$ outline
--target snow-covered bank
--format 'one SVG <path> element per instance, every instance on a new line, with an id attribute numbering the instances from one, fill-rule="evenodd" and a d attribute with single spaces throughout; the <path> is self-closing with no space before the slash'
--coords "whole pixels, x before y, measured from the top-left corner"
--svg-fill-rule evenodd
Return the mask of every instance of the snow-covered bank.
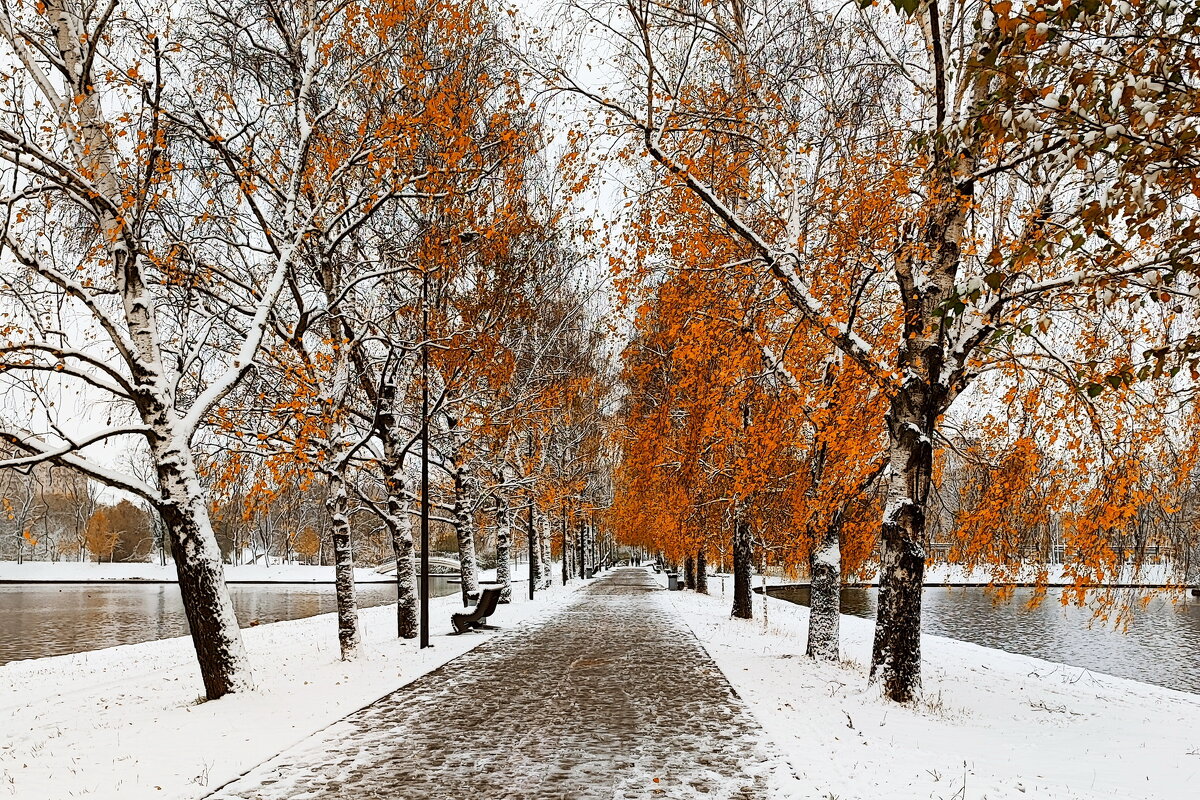
<path id="1" fill-rule="evenodd" d="M 989 571 L 981 569 L 969 569 L 961 565 L 944 563 L 932 563 L 927 565 L 924 580 L 925 586 L 984 586 L 992 584 L 993 578 Z M 1178 587 L 1178 581 L 1171 566 L 1164 564 L 1147 565 L 1136 571 L 1131 567 L 1123 568 L 1120 575 L 1108 577 L 1104 582 L 1104 586 L 1119 587 Z M 1044 578 L 1038 577 L 1042 567 L 1030 565 L 1015 572 L 997 583 L 1004 585 L 1036 585 L 1040 583 L 1054 587 L 1074 586 L 1074 580 L 1063 565 L 1049 565 L 1044 567 L 1046 574 Z M 792 585 L 807 586 L 807 580 L 788 576 L 768 575 L 766 581 L 767 585 Z M 869 573 L 852 582 L 853 586 L 877 586 L 877 573 Z M 755 575 L 753 581 L 755 589 L 761 585 L 764 576 Z M 714 577 L 732 579 L 729 573 L 714 573 Z"/>
<path id="2" fill-rule="evenodd" d="M 449 615 L 462 607 L 456 595 L 431 602 L 432 649 L 419 650 L 416 641 L 396 640 L 394 604 L 361 610 L 365 657 L 354 663 L 339 662 L 335 618 L 332 614 L 244 629 L 243 636 L 255 671 L 256 691 L 201 703 L 202 688 L 190 639 L 176 638 L 66 656 L 15 662 L 0 667 L 0 797 L 52 800 L 70 797 L 133 800 L 141 798 L 199 798 L 237 775 L 341 717 L 424 674 L 490 638 L 484 631 L 450 637 Z M 556 586 L 531 602 L 519 591 L 489 621 L 506 629 L 560 607 L 583 582 L 577 581 L 566 587 Z"/>
<path id="3" fill-rule="evenodd" d="M 961 800 L 1048 798 L 1052 800 L 1171 799 L 1193 796 L 1200 773 L 1200 697 L 941 637 L 923 637 L 925 699 L 909 708 L 884 701 L 865 683 L 873 630 L 872 621 L 842 616 L 843 665 L 818 664 L 804 657 L 808 608 L 768 598 L 767 625 L 763 625 L 763 596 L 755 595 L 755 621 L 729 619 L 730 594 L 721 595 L 720 581 L 710 582 L 710 597 L 675 591 L 669 597 L 792 764 L 795 781 L 780 796 L 799 798 L 955 798 Z"/>
<path id="4" fill-rule="evenodd" d="M 161 565 L 149 563 L 37 562 L 28 561 L 18 564 L 12 561 L 0 561 L 0 583 L 51 583 L 132 582 L 177 583 L 177 575 L 173 564 Z M 231 584 L 250 583 L 334 584 L 334 567 L 287 564 L 223 566 L 227 582 Z M 368 567 L 356 567 L 355 572 L 355 583 L 394 583 L 394 574 L 385 574 Z M 527 564 L 517 563 L 511 569 L 513 583 L 528 582 Z M 496 581 L 496 568 L 480 571 L 480 581 Z M 457 578 L 457 573 L 443 575 L 448 578 Z"/>
<path id="5" fill-rule="evenodd" d="M 178 582 L 174 564 L 163 566 L 152 563 L 41 562 L 29 561 L 18 564 L 12 561 L 0 561 L 0 582 L 102 582 L 115 581 Z M 227 583 L 334 583 L 334 567 L 282 564 L 260 565 L 224 566 Z M 383 575 L 370 568 L 355 568 L 355 581 L 365 583 L 394 583 L 394 576 Z"/>

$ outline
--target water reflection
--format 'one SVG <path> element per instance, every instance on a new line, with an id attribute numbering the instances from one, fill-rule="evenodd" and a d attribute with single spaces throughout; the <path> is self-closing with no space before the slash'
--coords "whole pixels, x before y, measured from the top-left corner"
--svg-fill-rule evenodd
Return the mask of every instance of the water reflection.
<path id="1" fill-rule="evenodd" d="M 0 584 L 0 664 L 15 660 L 59 655 L 184 635 L 189 631 L 177 584 Z M 322 614 L 336 610 L 333 585 L 237 584 L 229 587 L 237 618 L 243 627 Z M 358 584 L 356 591 L 360 607 L 374 606 L 396 601 L 395 584 Z M 460 588 L 443 577 L 430 578 L 432 596 L 452 594 Z"/>
<path id="2" fill-rule="evenodd" d="M 1107 624 L 1093 620 L 1092 609 L 1061 605 L 1062 589 L 1050 589 L 1045 601 L 1032 611 L 1025 608 L 1034 590 L 1019 588 L 1011 600 L 997 604 L 984 587 L 927 587 L 923 595 L 923 631 L 1171 688 L 1200 692 L 1200 664 L 1194 656 L 1200 649 L 1200 599 L 1181 594 L 1153 595 L 1145 609 L 1135 614 L 1126 633 Z M 877 605 L 877 588 L 846 588 L 841 592 L 842 613 L 874 619 Z M 807 586 L 770 591 L 772 596 L 807 605 L 810 595 Z"/>

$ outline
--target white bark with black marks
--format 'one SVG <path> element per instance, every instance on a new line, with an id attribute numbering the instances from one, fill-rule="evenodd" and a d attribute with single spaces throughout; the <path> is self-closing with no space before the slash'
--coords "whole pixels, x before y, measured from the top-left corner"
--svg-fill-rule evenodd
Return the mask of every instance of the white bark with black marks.
<path id="1" fill-rule="evenodd" d="M 529 506 L 526 511 L 525 525 L 526 543 L 525 550 L 528 561 L 527 568 L 527 577 L 530 582 L 529 589 L 531 595 L 540 586 L 542 569 L 540 547 L 535 505 L 531 497 L 528 497 Z"/>
<path id="2" fill-rule="evenodd" d="M 156 467 L 163 498 L 156 505 L 169 534 L 170 548 L 177 572 L 182 600 L 207 697 L 211 699 L 252 688 L 252 679 L 236 616 L 225 583 L 221 555 L 211 524 L 206 500 L 189 450 L 168 445 L 156 455 Z"/>
<path id="3" fill-rule="evenodd" d="M 902 382 L 892 396 L 887 416 L 889 484 L 881 534 L 880 557 L 880 591 L 870 677 L 892 701 L 906 702 L 918 697 L 921 691 L 920 658 L 921 599 L 926 555 L 924 551 L 926 512 L 932 482 L 933 440 L 940 418 L 954 398 L 956 390 L 947 383 L 945 351 L 946 325 L 945 303 L 957 296 L 955 281 L 961 259 L 960 249 L 972 187 L 958 183 L 947 165 L 935 167 L 946 196 L 932 211 L 918 238 L 897 260 L 897 276 L 905 310 L 903 337 L 897 356 Z M 949 372 L 961 375 L 962 364 Z"/>
<path id="4" fill-rule="evenodd" d="M 330 482 L 330 495 L 328 501 L 331 524 L 331 535 L 334 557 L 338 636 L 342 661 L 354 660 L 359 656 L 360 636 L 355 589 L 351 534 L 348 512 L 348 499 L 343 476 L 335 473 Z"/>
<path id="5" fill-rule="evenodd" d="M 454 504 L 453 515 L 459 561 L 459 573 L 463 603 L 467 607 L 470 597 L 477 597 L 480 591 L 477 559 L 475 545 L 475 536 L 474 499 L 470 495 L 470 488 L 473 483 L 465 466 L 457 463 L 454 472 Z"/>
<path id="6" fill-rule="evenodd" d="M 397 615 L 397 634 L 399 638 L 410 639 L 418 635 L 419 620 L 417 571 L 414 559 L 414 545 L 409 504 L 409 486 L 403 463 L 404 452 L 402 443 L 407 437 L 401 426 L 397 410 L 398 392 L 393 376 L 383 385 L 380 395 L 377 429 L 384 451 L 383 468 L 386 497 L 383 519 L 389 531 L 396 563 Z"/>
<path id="7" fill-rule="evenodd" d="M 578 524 L 577 547 L 576 559 L 577 557 L 578 574 L 581 579 L 588 577 L 588 569 L 587 522 L 586 518 L 581 517 Z"/>
<path id="8" fill-rule="evenodd" d="M 496 510 L 496 521 L 497 525 L 496 542 L 497 580 L 501 588 L 500 602 L 506 603 L 511 602 L 512 592 L 511 557 L 511 537 L 510 514 L 507 502 L 498 499 Z"/>
<path id="9" fill-rule="evenodd" d="M 889 450 L 891 472 L 880 549 L 879 598 L 871 668 L 871 682 L 877 682 L 886 696 L 898 702 L 907 702 L 919 696 L 921 690 L 920 657 L 921 606 L 925 563 L 925 510 L 932 477 L 932 419 L 918 421 L 920 416 L 911 412 L 922 404 L 912 404 L 910 393 L 903 393 L 895 399 L 888 421 L 893 434 Z"/>
<path id="10" fill-rule="evenodd" d="M 127 156 L 116 153 L 99 86 L 111 85 L 94 74 L 101 60 L 93 57 L 93 43 L 108 38 L 112 14 L 95 14 L 65 0 L 47 0 L 44 17 L 50 27 L 49 38 L 39 44 L 11 26 L 14 18 L 6 11 L 0 37 L 6 40 L 25 75 L 43 96 L 46 113 L 56 115 L 65 139 L 61 151 L 37 148 L 22 137 L 6 137 L 1 145 L 8 161 L 56 187 L 75 209 L 98 224 L 97 246 L 106 275 L 81 276 L 57 263 L 58 251 L 9 227 L 3 235 L 7 253 L 50 293 L 61 296 L 60 315 L 70 306 L 85 317 L 78 325 L 100 333 L 111 356 L 103 359 L 64 344 L 62 332 L 46 334 L 36 324 L 28 337 L 3 345 L 4 356 L 19 356 L 3 368 L 39 370 L 46 355 L 62 360 L 58 373 L 84 383 L 127 408 L 138 423 L 110 428 L 81 441 L 11 429 L 0 431 L 0 438 L 27 454 L 4 464 L 21 468 L 44 462 L 75 470 L 107 486 L 138 495 L 156 507 L 166 528 L 206 695 L 210 699 L 250 688 L 252 681 L 237 622 L 225 585 L 220 553 L 210 522 L 207 499 L 191 451 L 193 437 L 211 412 L 243 378 L 257 356 L 269 318 L 289 270 L 296 243 L 282 240 L 266 270 L 254 276 L 256 292 L 238 303 L 245 317 L 230 343 L 228 365 L 210 364 L 200 388 L 185 398 L 179 383 L 204 354 L 201 343 L 184 340 L 181 351 L 172 355 L 173 373 L 165 368 L 165 347 L 158 327 L 159 301 L 156 266 L 146 255 L 156 249 L 140 237 L 156 224 L 145 216 L 155 203 L 130 201 L 145 172 L 153 175 L 161 149 L 146 150 L 147 164 L 126 165 Z M 97 463 L 80 453 L 89 445 L 122 436 L 141 436 L 153 459 L 157 486 Z M 156 126 L 162 120 L 161 85 L 147 84 L 143 110 Z M 46 73 L 30 45 L 55 53 L 56 66 Z M 223 312 L 206 309 L 214 326 Z M 214 293 L 208 301 L 219 307 L 223 300 Z M 87 269 L 86 257 L 77 269 Z"/>
<path id="11" fill-rule="evenodd" d="M 553 582 L 553 573 L 551 543 L 552 529 L 548 515 L 539 511 L 537 528 L 539 537 L 539 543 L 541 558 L 540 562 L 541 568 L 541 589 L 548 589 Z"/>
<path id="12" fill-rule="evenodd" d="M 836 661 L 840 658 L 840 604 L 841 570 L 839 526 L 831 525 L 826 528 L 817 545 L 810 554 L 810 610 L 806 655 L 817 660 Z"/>

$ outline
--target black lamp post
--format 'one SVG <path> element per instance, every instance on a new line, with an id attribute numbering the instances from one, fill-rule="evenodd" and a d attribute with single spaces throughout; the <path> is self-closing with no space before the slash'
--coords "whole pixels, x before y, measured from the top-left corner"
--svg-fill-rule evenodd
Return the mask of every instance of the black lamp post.
<path id="1" fill-rule="evenodd" d="M 420 648 L 430 647 L 429 618 L 429 509 L 429 474 L 428 469 L 429 447 L 429 390 L 428 357 L 429 321 L 428 308 L 428 273 L 426 269 L 422 274 L 422 337 L 421 350 L 422 372 L 421 493 L 421 517 L 420 530 L 421 548 L 420 571 Z"/>

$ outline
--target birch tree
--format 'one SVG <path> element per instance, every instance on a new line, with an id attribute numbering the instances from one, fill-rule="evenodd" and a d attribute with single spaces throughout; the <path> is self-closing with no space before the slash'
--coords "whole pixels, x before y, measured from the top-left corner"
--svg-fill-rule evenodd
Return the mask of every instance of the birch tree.
<path id="1" fill-rule="evenodd" d="M 1055 312 L 1091 298 L 1110 309 L 1115 299 L 1183 279 L 1195 269 L 1197 216 L 1190 193 L 1195 181 L 1197 100 L 1193 77 L 1195 4 L 1100 2 L 1062 5 L 904 0 L 865 8 L 852 23 L 808 3 L 664 3 L 635 0 L 624 5 L 589 5 L 586 18 L 595 30 L 607 30 L 617 55 L 609 64 L 618 80 L 603 90 L 584 84 L 563 64 L 544 70 L 559 87 L 589 100 L 609 124 L 634 133 L 630 156 L 643 156 L 668 183 L 685 187 L 750 250 L 750 258 L 792 311 L 858 366 L 888 399 L 888 498 L 881 525 L 880 601 L 870 676 L 888 698 L 906 702 L 920 693 L 920 609 L 934 445 L 943 415 L 972 386 L 997 338 L 1055 324 Z M 905 214 L 899 245 L 882 265 L 862 264 L 861 290 L 849 296 L 820 294 L 796 213 L 815 173 L 822 131 L 804 123 L 822 117 L 814 61 L 802 45 L 816 30 L 849 24 L 862 57 L 847 66 L 846 75 L 885 63 L 914 99 L 881 109 L 871 126 L 882 140 L 902 139 L 909 148 L 896 169 L 914 168 L 908 194 L 896 199 Z M 738 204 L 747 194 L 705 180 L 693 141 L 725 136 L 734 125 L 742 135 L 736 152 L 755 188 L 749 207 Z M 1184 337 L 1179 330 L 1157 329 L 1144 336 L 1146 351 L 1172 347 Z M 880 320 L 900 321 L 894 338 L 857 311 L 861 298 L 872 298 Z M 1156 369 L 1150 358 L 1115 378 L 1135 379 Z M 742 75 L 724 71 L 731 50 Z"/>
<path id="2" fill-rule="evenodd" d="M 0 437 L 26 454 L 3 464 L 21 470 L 45 462 L 75 469 L 93 480 L 151 502 L 166 524 L 206 694 L 211 699 L 250 687 L 250 676 L 192 450 L 193 440 L 206 418 L 251 368 L 287 274 L 298 239 L 278 241 L 271 253 L 247 264 L 251 281 L 228 282 L 190 269 L 184 254 L 190 242 L 173 237 L 178 228 L 162 212 L 191 193 L 174 175 L 184 154 L 165 101 L 185 57 L 171 37 L 171 19 L 146 9 L 54 0 L 34 7 L 4 7 L 0 32 L 14 66 L 2 84 L 6 102 L 0 137 L 0 156 L 7 164 L 4 282 L 10 314 L 0 352 L 5 376 L 40 399 L 59 386 L 101 396 L 115 411 L 105 424 L 73 426 L 67 408 L 47 401 L 27 427 L 6 423 Z M 92 453 L 94 446 L 133 438 L 144 442 L 155 463 L 154 484 L 106 465 Z M 180 290 L 193 292 L 188 331 L 175 330 L 164 316 Z M 225 175 L 244 199 L 249 196 L 233 175 Z"/>

